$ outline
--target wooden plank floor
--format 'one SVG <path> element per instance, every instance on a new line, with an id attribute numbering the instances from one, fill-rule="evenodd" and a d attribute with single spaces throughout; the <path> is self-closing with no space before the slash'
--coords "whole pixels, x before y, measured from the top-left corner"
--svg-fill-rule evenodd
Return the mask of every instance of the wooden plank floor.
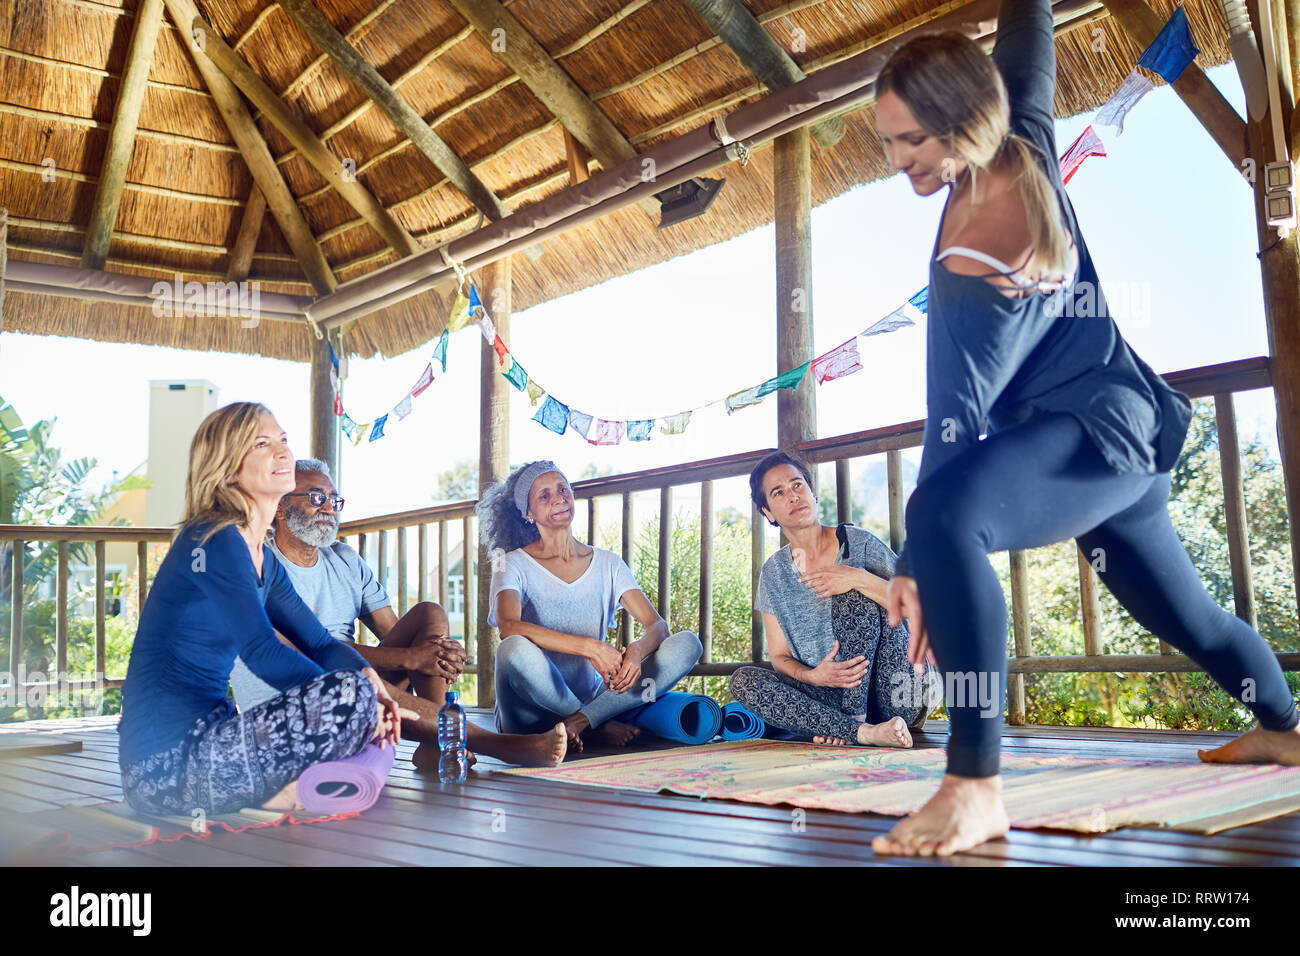
<path id="1" fill-rule="evenodd" d="M 501 764 L 483 757 L 465 785 L 445 789 L 409 767 L 412 745 L 405 742 L 381 800 L 360 818 L 336 823 L 278 827 L 138 848 L 95 853 L 73 863 L 95 866 L 530 865 L 777 865 L 1006 866 L 1010 865 L 1131 866 L 1300 866 L 1300 813 L 1208 836 L 1131 828 L 1093 837 L 1058 831 L 1014 831 L 1006 838 L 946 860 L 877 858 L 870 849 L 871 838 L 893 826 L 894 818 L 808 810 L 800 832 L 793 825 L 792 809 L 670 795 L 605 790 L 494 774 Z M 0 761 L 0 813 L 19 813 L 121 800 L 114 717 L 0 726 L 0 736 L 20 732 L 80 739 L 82 751 Z M 1216 745 L 1233 735 L 1096 728 L 1008 727 L 1002 745 L 1007 753 L 1196 760 L 1196 748 Z M 917 746 L 943 746 L 947 724 L 932 721 L 917 739 Z M 472 719 L 487 724 L 489 715 L 472 712 Z M 583 756 L 612 752 L 589 749 Z"/>

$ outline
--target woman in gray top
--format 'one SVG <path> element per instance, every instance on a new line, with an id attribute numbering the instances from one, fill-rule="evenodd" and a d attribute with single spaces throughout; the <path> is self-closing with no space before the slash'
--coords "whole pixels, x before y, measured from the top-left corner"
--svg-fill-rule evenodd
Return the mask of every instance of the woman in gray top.
<path id="1" fill-rule="evenodd" d="M 504 733 L 535 733 L 562 721 L 571 746 L 582 750 L 583 734 L 589 727 L 605 744 L 624 745 L 640 731 L 612 718 L 665 694 L 695 666 L 703 650 L 698 637 L 687 630 L 670 636 L 667 624 L 648 601 L 619 555 L 581 543 L 572 535 L 573 493 L 566 478 L 550 460 L 530 463 L 486 491 L 478 507 L 483 539 L 494 556 L 488 622 L 501 630 L 496 662 L 497 729 Z M 643 626 L 643 636 L 620 651 L 605 640 L 620 605 Z"/>
<path id="2" fill-rule="evenodd" d="M 771 523 L 782 530 L 790 542 L 770 557 L 762 569 L 755 605 L 762 614 L 773 670 L 748 666 L 734 673 L 730 687 L 736 700 L 771 725 L 819 743 L 911 747 L 909 728 L 922 724 L 931 706 L 931 669 L 918 674 L 907 661 L 908 632 L 905 624 L 890 627 L 883 606 L 896 555 L 873 534 L 849 525 L 822 526 L 808 468 L 798 460 L 779 451 L 764 458 L 750 474 L 751 498 Z"/>

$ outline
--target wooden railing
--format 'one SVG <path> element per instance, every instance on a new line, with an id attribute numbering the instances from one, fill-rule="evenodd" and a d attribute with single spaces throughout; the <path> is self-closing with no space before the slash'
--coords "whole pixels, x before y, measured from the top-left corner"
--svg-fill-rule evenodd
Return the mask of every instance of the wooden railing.
<path id="1" fill-rule="evenodd" d="M 596 544 L 602 503 L 613 497 L 619 505 L 620 554 L 631 565 L 637 525 L 633 507 L 637 493 L 658 491 L 658 612 L 668 621 L 671 611 L 673 493 L 698 485 L 701 511 L 698 633 L 705 651 L 692 676 L 721 676 L 766 658 L 762 614 L 752 611 L 748 661 L 713 660 L 714 483 L 745 475 L 771 448 L 719 458 L 573 482 L 575 498 L 586 503 L 587 541 Z M 431 600 L 448 603 L 450 526 L 459 523 L 462 543 L 461 579 L 469 673 L 477 673 L 477 635 L 486 625 L 486 609 L 473 600 L 477 535 L 473 501 L 464 501 L 342 523 L 340 532 L 376 570 L 401 616 L 413 602 Z M 1121 655 L 1103 653 L 1098 575 L 1080 552 L 1078 558 L 1084 654 L 1035 656 L 1031 631 L 1025 554 L 1009 554 L 1014 652 L 1010 659 L 1009 713 L 1012 723 L 1025 721 L 1023 675 L 1036 673 L 1175 672 L 1200 670 L 1194 662 L 1160 642 L 1159 654 Z M 1268 359 L 1257 358 L 1173 373 L 1165 378 L 1193 398 L 1212 396 L 1215 404 L 1236 615 L 1254 625 L 1255 611 L 1233 394 L 1271 386 Z M 903 544 L 905 499 L 901 451 L 922 444 L 923 422 L 916 421 L 800 443 L 796 450 L 809 464 L 834 463 L 839 520 L 851 520 L 850 460 L 885 455 L 887 476 L 889 544 L 895 551 Z M 106 540 L 136 541 L 142 598 L 147 586 L 145 556 L 149 542 L 170 540 L 170 528 L 64 528 L 0 525 L 0 541 L 59 541 L 58 659 L 61 678 L 66 672 L 67 542 L 95 542 L 97 560 L 96 633 L 97 680 L 104 676 L 104 593 L 103 553 Z M 766 520 L 751 503 L 751 603 L 766 554 Z M 630 618 L 622 611 L 617 633 L 621 645 L 631 639 Z M 23 611 L 20 599 L 11 608 L 13 634 L 20 635 Z M 1278 654 L 1284 669 L 1300 670 L 1300 654 Z M 16 561 L 12 592 L 21 597 L 21 562 Z M 492 687 L 481 687 L 479 704 L 492 701 Z M 121 678 L 105 678 L 105 687 L 120 684 Z M 11 659 L 20 660 L 20 640 Z M 431 562 L 430 549 L 436 542 L 437 554 Z M 1300 533 L 1294 521 L 1290 533 Z"/>

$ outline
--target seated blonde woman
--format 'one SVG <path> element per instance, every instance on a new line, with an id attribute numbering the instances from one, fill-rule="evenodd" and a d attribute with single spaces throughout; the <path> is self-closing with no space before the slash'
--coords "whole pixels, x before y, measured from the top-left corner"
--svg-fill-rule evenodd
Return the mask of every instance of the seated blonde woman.
<path id="1" fill-rule="evenodd" d="M 198 808 L 211 815 L 257 806 L 283 810 L 296 806 L 296 780 L 312 764 L 350 757 L 372 740 L 384 746 L 398 742 L 401 716 L 418 716 L 398 709 L 374 670 L 351 648 L 333 639 L 300 598 L 265 539 L 280 498 L 295 487 L 294 456 L 276 419 L 259 403 L 235 403 L 214 411 L 200 425 L 191 445 L 184 517 L 145 602 L 122 691 L 119 756 L 124 794 L 131 805 L 144 812 L 188 815 Z M 241 714 L 227 695 L 229 676 L 236 656 L 279 693 Z M 274 634 L 278 629 L 298 650 L 283 645 Z"/>
<path id="2" fill-rule="evenodd" d="M 698 662 L 703 647 L 694 633 L 684 631 L 670 636 L 665 622 L 638 587 L 628 567 L 617 554 L 581 543 L 572 535 L 573 493 L 566 478 L 551 461 L 531 462 L 485 492 L 478 508 L 483 537 L 494 557 L 489 623 L 500 628 L 501 641 L 496 658 L 496 729 L 507 734 L 537 733 L 562 720 L 571 746 L 582 749 L 583 734 L 590 729 L 602 742 L 623 746 L 640 731 L 613 718 L 667 692 Z M 643 636 L 620 651 L 605 641 L 621 605 L 643 626 Z"/>

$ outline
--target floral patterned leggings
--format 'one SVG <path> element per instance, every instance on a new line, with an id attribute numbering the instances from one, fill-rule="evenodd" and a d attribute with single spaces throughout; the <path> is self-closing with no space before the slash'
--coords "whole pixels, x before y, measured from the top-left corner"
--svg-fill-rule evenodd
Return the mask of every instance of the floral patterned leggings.
<path id="1" fill-rule="evenodd" d="M 361 750 L 375 733 L 377 702 L 374 686 L 359 672 L 342 670 L 320 675 L 241 713 L 228 698 L 197 721 L 175 747 L 122 767 L 123 790 L 130 806 L 144 813 L 191 815 L 195 809 L 213 815 L 261 805 L 315 764 L 349 757 Z"/>
<path id="2" fill-rule="evenodd" d="M 890 627 L 883 608 L 854 589 L 831 599 L 832 630 L 840 645 L 837 661 L 864 655 L 869 663 L 860 686 L 849 689 L 808 684 L 767 668 L 745 667 L 734 672 L 730 683 L 731 693 L 738 702 L 768 724 L 802 737 L 826 736 L 855 741 L 862 714 L 871 725 L 899 716 L 911 727 L 919 726 L 941 695 L 930 664 L 923 674 L 916 674 L 906 657 L 908 633 L 904 626 Z"/>

